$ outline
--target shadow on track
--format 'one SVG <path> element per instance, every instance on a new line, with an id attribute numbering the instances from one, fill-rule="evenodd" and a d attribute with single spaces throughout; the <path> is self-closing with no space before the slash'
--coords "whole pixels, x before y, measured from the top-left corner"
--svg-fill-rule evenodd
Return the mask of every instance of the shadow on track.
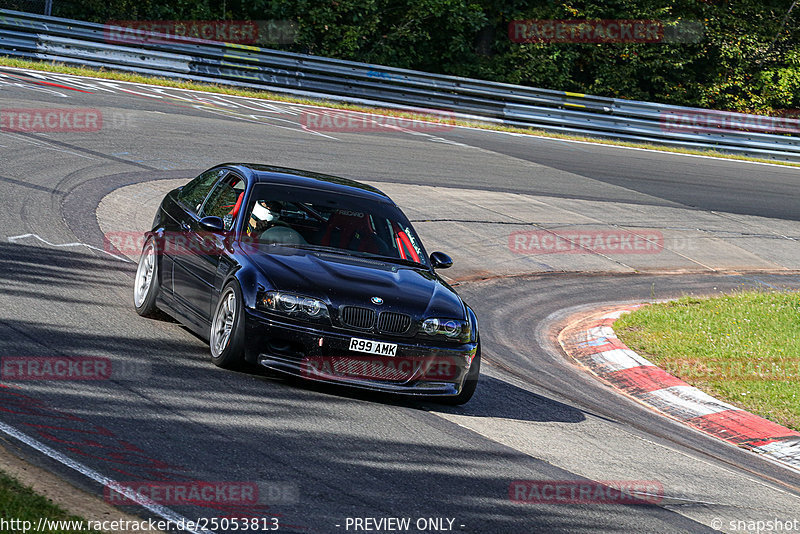
<path id="1" fill-rule="evenodd" d="M 256 372 L 227 372 L 211 365 L 207 345 L 176 324 L 139 318 L 130 302 L 133 266 L 85 252 L 0 243 L 0 285 L 25 295 L 17 310 L 7 309 L 0 317 L 0 356 L 99 356 L 117 362 L 144 364 L 148 373 L 134 379 L 20 381 L 0 383 L 0 420 L 95 470 L 120 481 L 225 481 L 286 482 L 298 488 L 298 501 L 261 507 L 254 513 L 281 516 L 286 531 L 331 532 L 348 517 L 450 517 L 472 532 L 572 532 L 581 530 L 632 531 L 643 524 L 661 531 L 679 531 L 684 520 L 656 506 L 522 505 L 509 500 L 509 486 L 512 480 L 575 480 L 577 475 L 495 442 L 435 415 L 435 411 L 469 416 L 514 419 L 533 425 L 550 422 L 577 423 L 585 419 L 582 411 L 491 377 L 482 377 L 475 398 L 465 406 L 454 408 L 311 384 L 288 384 Z M 232 511 L 225 502 L 208 505 L 171 505 L 188 517 L 223 515 Z M 92 493 L 103 494 L 101 486 L 73 474 L 65 475 Z"/>

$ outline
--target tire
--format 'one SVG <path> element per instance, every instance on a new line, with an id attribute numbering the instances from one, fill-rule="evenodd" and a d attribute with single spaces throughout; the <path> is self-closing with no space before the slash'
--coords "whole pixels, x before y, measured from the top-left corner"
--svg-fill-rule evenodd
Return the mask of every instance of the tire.
<path id="1" fill-rule="evenodd" d="M 470 400 L 476 390 L 479 378 L 481 358 L 481 351 L 480 340 L 478 340 L 476 354 L 466 378 L 461 391 L 457 396 L 451 397 L 441 398 L 436 401 L 442 404 L 454 406 L 464 404 Z"/>
<path id="2" fill-rule="evenodd" d="M 138 264 L 134 282 L 133 293 L 133 301 L 135 309 L 140 316 L 147 317 L 152 317 L 157 314 L 158 310 L 156 302 L 160 288 L 157 246 L 155 238 L 149 237 L 145 243 Z"/>
<path id="3" fill-rule="evenodd" d="M 236 281 L 231 281 L 224 286 L 214 312 L 209 337 L 209 342 L 212 363 L 221 368 L 232 369 L 242 366 L 244 362 L 244 320 L 243 301 L 241 289 Z"/>

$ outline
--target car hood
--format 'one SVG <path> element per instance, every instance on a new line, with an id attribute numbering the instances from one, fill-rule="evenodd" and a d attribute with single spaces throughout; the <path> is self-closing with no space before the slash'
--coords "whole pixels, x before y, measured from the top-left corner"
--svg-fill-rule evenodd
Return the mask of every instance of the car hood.
<path id="1" fill-rule="evenodd" d="M 456 293 L 428 270 L 352 256 L 278 247 L 269 247 L 269 252 L 248 255 L 251 261 L 267 280 L 271 288 L 326 299 L 336 307 L 343 305 L 360 305 L 382 310 L 403 312 L 419 317 L 465 318 L 464 305 Z M 380 306 L 371 302 L 372 297 L 378 297 L 384 301 Z"/>

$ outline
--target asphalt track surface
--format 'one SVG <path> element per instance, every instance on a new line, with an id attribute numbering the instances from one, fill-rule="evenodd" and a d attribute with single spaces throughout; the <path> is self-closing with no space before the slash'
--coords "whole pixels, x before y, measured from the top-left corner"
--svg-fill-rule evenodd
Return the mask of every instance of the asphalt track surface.
<path id="1" fill-rule="evenodd" d="M 188 519 L 233 514 L 278 516 L 283 532 L 345 532 L 346 518 L 454 518 L 453 530 L 468 532 L 710 532 L 711 518 L 800 519 L 800 475 L 674 423 L 621 396 L 569 362 L 558 350 L 552 336 L 570 315 L 612 302 L 639 301 L 691 293 L 708 294 L 740 287 L 800 287 L 800 276 L 766 274 L 603 275 L 553 274 L 469 282 L 458 288 L 480 317 L 486 367 L 475 398 L 464 407 L 452 408 L 290 383 L 255 372 L 226 372 L 209 364 L 206 345 L 174 322 L 141 319 L 130 304 L 134 266 L 87 247 L 104 248 L 94 209 L 106 194 L 124 185 L 166 178 L 191 177 L 204 168 L 226 161 L 265 162 L 367 180 L 547 195 L 555 197 L 682 207 L 800 221 L 800 173 L 792 169 L 456 129 L 432 134 L 384 133 L 316 134 L 302 130 L 278 113 L 255 121 L 220 110 L 199 109 L 185 99 L 154 97 L 151 91 L 72 84 L 83 92 L 3 77 L 0 108 L 92 107 L 104 111 L 101 131 L 54 133 L 0 132 L 0 220 L 4 236 L 0 243 L 0 356 L 101 356 L 141 366 L 142 374 L 119 380 L 17 382 L 0 387 L 0 425 L 31 437 L 73 462 L 72 468 L 6 434 L 2 444 L 12 452 L 55 472 L 80 489 L 103 496 L 103 485 L 74 470 L 75 463 L 117 481 L 235 481 L 278 484 L 295 492 L 287 501 L 240 508 L 218 502 L 205 506 L 167 506 Z M 515 480 L 576 480 L 660 480 L 666 497 L 657 505 L 583 504 L 519 504 L 509 500 L 509 484 Z M 144 517 L 155 517 L 151 509 L 127 507 Z"/>

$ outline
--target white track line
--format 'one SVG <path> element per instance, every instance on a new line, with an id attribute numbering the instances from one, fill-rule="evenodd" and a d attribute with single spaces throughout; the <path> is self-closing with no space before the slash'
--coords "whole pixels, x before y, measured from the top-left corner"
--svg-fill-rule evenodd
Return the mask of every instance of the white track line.
<path id="1" fill-rule="evenodd" d="M 35 234 L 30 233 L 9 237 L 7 238 L 8 242 L 16 244 L 16 241 L 28 238 L 33 238 L 53 247 L 75 247 L 80 246 L 104 253 L 116 259 L 129 263 L 134 263 L 133 261 L 127 258 L 113 254 L 107 251 L 97 247 L 83 243 L 78 242 L 72 243 L 54 244 Z"/>
<path id="2" fill-rule="evenodd" d="M 155 502 L 143 495 L 66 456 L 11 426 L 0 421 L 0 431 L 20 441 L 51 458 L 93 480 L 123 495 L 127 498 L 160 517 L 175 524 L 187 525 L 190 521 L 172 510 Z M 195 534 L 214 534 L 213 531 L 203 530 L 186 530 Z"/>

